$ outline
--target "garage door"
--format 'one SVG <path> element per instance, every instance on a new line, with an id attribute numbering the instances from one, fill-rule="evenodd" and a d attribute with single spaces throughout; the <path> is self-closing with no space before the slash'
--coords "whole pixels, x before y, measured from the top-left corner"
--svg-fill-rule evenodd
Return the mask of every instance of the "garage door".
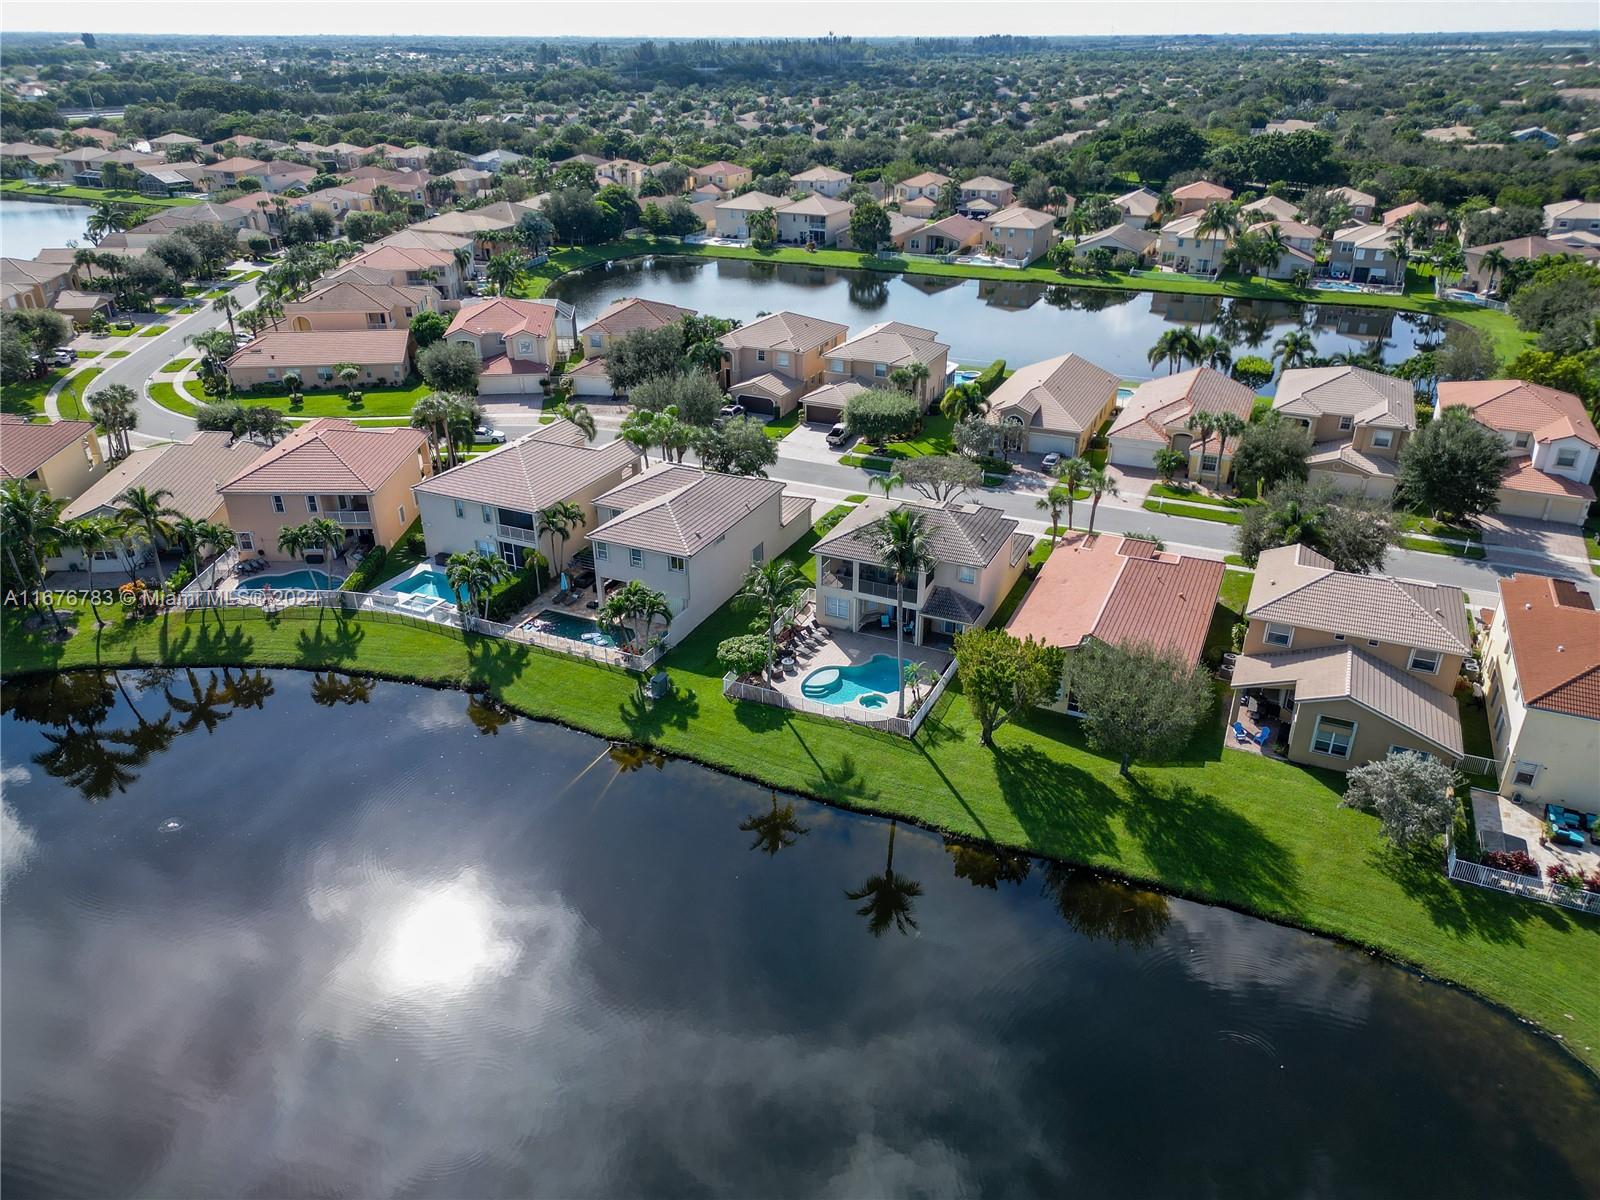
<path id="1" fill-rule="evenodd" d="M 1160 443 L 1142 440 L 1116 438 L 1109 440 L 1109 460 L 1112 464 L 1133 469 L 1154 469 L 1153 457 L 1162 447 Z"/>
<path id="2" fill-rule="evenodd" d="M 734 393 L 733 399 L 744 406 L 748 412 L 753 414 L 776 415 L 773 400 L 765 395 Z"/>
<path id="3" fill-rule="evenodd" d="M 539 377 L 527 375 L 512 375 L 508 376 L 479 376 L 479 395 L 515 395 L 541 392 Z"/>
<path id="4" fill-rule="evenodd" d="M 1027 453 L 1044 454 L 1054 452 L 1069 456 L 1076 454 L 1076 441 L 1075 437 L 1038 433 L 1029 433 L 1027 437 Z"/>
<path id="5" fill-rule="evenodd" d="M 587 397 L 608 398 L 612 396 L 612 388 L 608 379 L 602 375 L 575 375 L 570 378 L 573 395 Z"/>
<path id="6" fill-rule="evenodd" d="M 843 420 L 843 407 L 836 405 L 807 403 L 805 413 L 805 421 L 825 424 L 830 426 Z"/>

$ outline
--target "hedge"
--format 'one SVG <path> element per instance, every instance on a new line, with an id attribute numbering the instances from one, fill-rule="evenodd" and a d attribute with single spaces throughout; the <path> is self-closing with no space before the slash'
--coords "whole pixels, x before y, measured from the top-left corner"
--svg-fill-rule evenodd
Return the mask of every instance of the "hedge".
<path id="1" fill-rule="evenodd" d="M 1006 363 L 1004 359 L 996 359 L 974 380 L 984 396 L 988 397 L 999 385 L 1005 377 Z"/>
<path id="2" fill-rule="evenodd" d="M 537 563 L 537 573 L 528 565 L 497 585 L 490 594 L 488 605 L 488 617 L 491 621 L 504 622 L 532 601 L 549 582 L 551 578 L 546 557 L 535 551 L 528 551 L 529 564 Z"/>

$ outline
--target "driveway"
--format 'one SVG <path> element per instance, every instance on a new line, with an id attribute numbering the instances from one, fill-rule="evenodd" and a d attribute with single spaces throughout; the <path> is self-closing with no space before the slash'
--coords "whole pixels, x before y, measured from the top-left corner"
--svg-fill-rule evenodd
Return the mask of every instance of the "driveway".
<path id="1" fill-rule="evenodd" d="M 826 444 L 826 434 L 831 427 L 816 423 L 801 423 L 779 443 L 780 458 L 787 460 L 831 464 L 835 465 L 846 449 L 832 447 Z"/>
<path id="2" fill-rule="evenodd" d="M 1508 563 L 1522 562 L 1529 555 L 1566 559 L 1584 560 L 1586 550 L 1580 533 L 1571 526 L 1535 520 L 1492 515 L 1480 517 L 1486 555 L 1490 561 Z"/>

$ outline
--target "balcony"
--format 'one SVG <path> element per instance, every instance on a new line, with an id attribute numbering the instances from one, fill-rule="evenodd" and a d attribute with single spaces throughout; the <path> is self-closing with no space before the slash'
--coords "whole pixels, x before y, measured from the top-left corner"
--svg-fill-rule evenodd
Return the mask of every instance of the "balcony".
<path id="1" fill-rule="evenodd" d="M 503 524 L 496 525 L 498 536 L 504 540 L 537 547 L 538 541 L 538 533 L 535 529 Z"/>
<path id="2" fill-rule="evenodd" d="M 326 509 L 324 514 L 342 526 L 363 527 L 370 527 L 373 523 L 371 510 L 366 509 L 334 509 Z"/>
<path id="3" fill-rule="evenodd" d="M 822 586 L 848 591 L 853 589 L 855 564 L 849 560 L 823 559 L 819 575 L 819 581 Z"/>

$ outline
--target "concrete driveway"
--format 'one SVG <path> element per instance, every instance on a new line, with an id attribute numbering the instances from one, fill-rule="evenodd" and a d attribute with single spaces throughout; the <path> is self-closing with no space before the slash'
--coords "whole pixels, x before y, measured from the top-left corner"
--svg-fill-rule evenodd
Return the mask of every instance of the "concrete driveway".
<path id="1" fill-rule="evenodd" d="M 835 448 L 826 444 L 826 435 L 831 426 L 818 423 L 801 423 L 779 443 L 780 458 L 796 461 L 830 464 L 837 464 L 840 456 L 846 452 L 846 447 Z"/>
<path id="2" fill-rule="evenodd" d="M 1586 552 L 1581 535 L 1573 526 L 1490 514 L 1479 518 L 1486 555 L 1490 561 L 1512 563 L 1523 562 L 1529 554 L 1566 559 L 1584 559 Z"/>

